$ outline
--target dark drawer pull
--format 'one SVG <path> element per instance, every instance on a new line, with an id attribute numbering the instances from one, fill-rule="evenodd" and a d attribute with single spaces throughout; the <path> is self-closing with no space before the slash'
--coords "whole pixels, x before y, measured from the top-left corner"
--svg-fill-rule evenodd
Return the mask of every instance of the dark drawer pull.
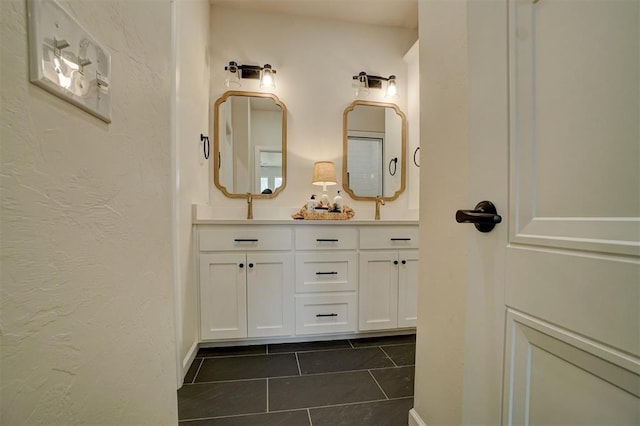
<path id="1" fill-rule="evenodd" d="M 394 241 L 409 241 L 412 239 L 410 238 L 392 238 L 389 240 Z"/>
<path id="2" fill-rule="evenodd" d="M 334 271 L 330 272 L 316 272 L 316 275 L 336 275 L 339 273 L 337 272 Z"/>
<path id="3" fill-rule="evenodd" d="M 340 240 L 336 239 L 316 239 L 317 242 L 337 242 Z"/>
<path id="4" fill-rule="evenodd" d="M 258 239 L 234 239 L 235 242 L 258 242 Z"/>
<path id="5" fill-rule="evenodd" d="M 339 315 L 335 313 L 330 313 L 332 314 L 316 314 L 316 317 L 336 317 Z"/>

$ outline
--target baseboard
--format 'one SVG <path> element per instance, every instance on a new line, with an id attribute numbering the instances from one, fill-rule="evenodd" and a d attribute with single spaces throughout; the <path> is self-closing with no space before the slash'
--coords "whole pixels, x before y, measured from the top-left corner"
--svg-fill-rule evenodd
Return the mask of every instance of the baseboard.
<path id="1" fill-rule="evenodd" d="M 192 345 L 186 355 L 182 362 L 182 372 L 181 376 L 183 382 L 189 368 L 194 360 L 197 354 L 198 350 L 198 343 L 197 341 L 192 344 Z"/>
<path id="2" fill-rule="evenodd" d="M 415 410 L 415 408 L 412 408 L 409 412 L 408 426 L 427 426 L 426 424 Z"/>

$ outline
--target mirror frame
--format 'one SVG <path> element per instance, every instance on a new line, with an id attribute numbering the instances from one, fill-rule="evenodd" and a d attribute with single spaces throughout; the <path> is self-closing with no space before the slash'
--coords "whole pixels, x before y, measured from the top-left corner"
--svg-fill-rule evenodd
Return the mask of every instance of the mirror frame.
<path id="1" fill-rule="evenodd" d="M 387 108 L 392 108 L 402 120 L 401 137 L 401 181 L 400 188 L 391 196 L 384 196 L 380 199 L 387 201 L 392 201 L 398 198 L 404 191 L 406 187 L 406 136 L 407 120 L 405 115 L 396 104 L 389 103 L 359 100 L 355 100 L 344 110 L 343 117 L 343 156 L 342 179 L 342 186 L 345 192 L 354 200 L 365 200 L 376 201 L 376 196 L 359 196 L 355 194 L 351 188 L 347 186 L 348 154 L 348 113 L 354 110 L 356 106 L 377 106 Z"/>
<path id="2" fill-rule="evenodd" d="M 227 91 L 221 97 L 217 99 L 214 105 L 214 134 L 213 163 L 214 171 L 213 176 L 214 184 L 227 198 L 247 198 L 250 193 L 231 193 L 227 191 L 227 188 L 221 185 L 219 179 L 219 168 L 220 164 L 219 149 L 219 125 L 219 111 L 220 105 L 232 96 L 245 97 L 252 97 L 271 98 L 282 111 L 282 168 L 283 184 L 279 187 L 271 194 L 251 193 L 251 197 L 255 199 L 260 198 L 265 199 L 274 198 L 286 188 L 287 178 L 287 109 L 285 105 L 275 94 L 259 92 L 239 91 Z"/>

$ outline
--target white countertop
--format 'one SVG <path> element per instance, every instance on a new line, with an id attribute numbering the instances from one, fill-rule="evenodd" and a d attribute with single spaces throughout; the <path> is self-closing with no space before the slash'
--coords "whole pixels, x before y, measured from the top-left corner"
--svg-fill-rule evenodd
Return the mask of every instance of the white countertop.
<path id="1" fill-rule="evenodd" d="M 198 225 L 281 225 L 334 225 L 338 226 L 369 225 L 373 226 L 390 225 L 419 225 L 417 212 L 402 212 L 408 217 L 397 217 L 399 213 L 387 210 L 381 211 L 381 220 L 374 220 L 373 211 L 362 211 L 359 218 L 358 211 L 355 218 L 348 220 L 296 220 L 291 217 L 298 209 L 282 209 L 278 210 L 268 209 L 254 209 L 254 219 L 239 219 L 246 217 L 246 208 L 216 209 L 210 206 L 201 204 L 192 204 L 192 223 Z"/>
<path id="2" fill-rule="evenodd" d="M 314 220 L 280 220 L 276 219 L 270 220 L 250 220 L 246 219 L 242 220 L 210 219 L 193 220 L 193 224 L 200 225 L 250 225 L 331 225 L 343 226 L 346 225 L 369 225 L 373 226 L 388 225 L 418 225 L 420 221 L 400 220 Z"/>

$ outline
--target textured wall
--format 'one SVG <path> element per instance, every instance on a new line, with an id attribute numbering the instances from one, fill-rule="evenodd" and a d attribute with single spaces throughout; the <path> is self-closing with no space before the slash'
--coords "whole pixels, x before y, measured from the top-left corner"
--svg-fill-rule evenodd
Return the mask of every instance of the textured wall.
<path id="1" fill-rule="evenodd" d="M 171 243 L 170 120 L 170 0 L 146 1 L 107 0 L 90 2 L 75 0 L 61 3 L 112 53 L 113 122 L 108 125 L 28 82 L 26 10 L 25 1 L 5 0 L 1 1 L 1 135 L 2 235 L 1 269 L 2 287 L 1 310 L 2 351 L 0 424 L 174 424 L 177 420 L 175 385 L 175 357 Z"/>

